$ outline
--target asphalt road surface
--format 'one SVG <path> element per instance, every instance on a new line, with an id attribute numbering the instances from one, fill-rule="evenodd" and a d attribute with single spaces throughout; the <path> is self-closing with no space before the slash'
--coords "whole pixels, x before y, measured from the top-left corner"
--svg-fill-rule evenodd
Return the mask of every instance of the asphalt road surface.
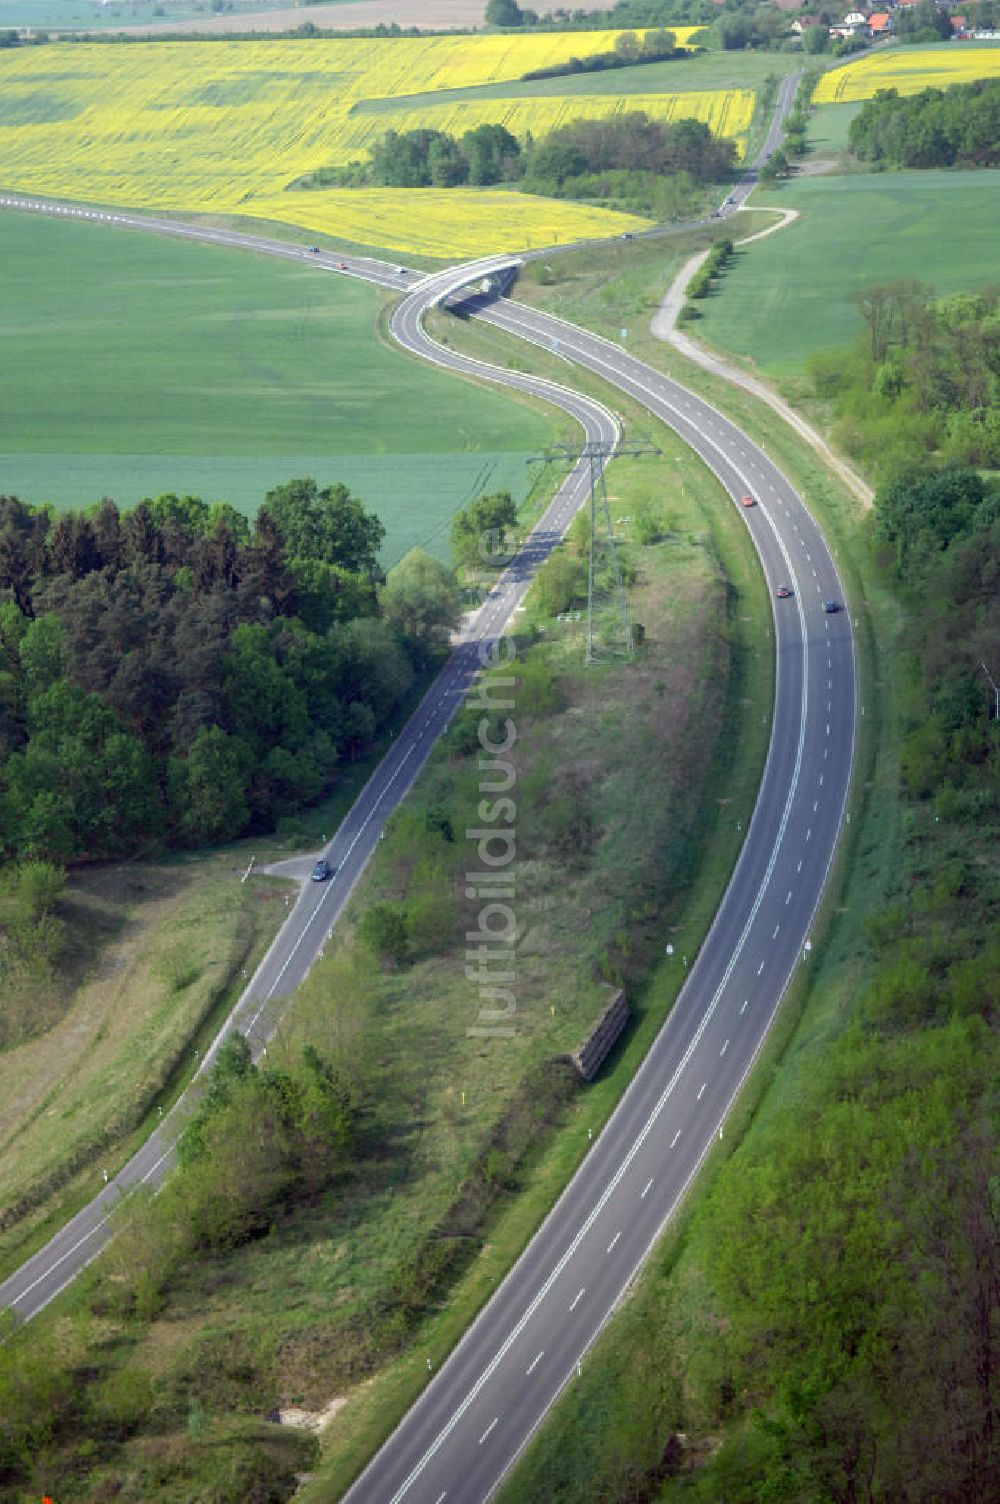
<path id="1" fill-rule="evenodd" d="M 742 513 L 771 591 L 777 654 L 776 694 L 770 747 L 754 815 L 725 898 L 669 1018 L 604 1132 L 525 1253 L 348 1496 L 355 1503 L 477 1504 L 489 1498 L 578 1367 L 699 1168 L 759 1051 L 794 968 L 808 963 L 809 931 L 836 846 L 850 779 L 856 710 L 853 641 L 843 588 L 821 532 L 788 480 L 748 438 L 711 405 L 604 339 L 508 301 L 479 302 L 475 314 L 513 333 L 588 367 L 667 423 L 704 458 Z M 316 955 L 376 843 L 384 820 L 412 784 L 432 745 L 471 686 L 481 643 L 496 637 L 518 605 L 538 561 L 549 551 L 586 495 L 588 476 L 578 466 L 479 614 L 327 849 L 338 873 L 328 885 L 308 885 L 225 1029 L 240 1027 L 259 1053 L 276 1025 L 281 1005 Z M 8 196 L 0 205 L 90 218 L 297 259 L 400 289 L 416 283 L 392 314 L 392 333 L 408 349 L 443 366 L 515 386 L 575 413 L 589 439 L 613 440 L 618 426 L 607 410 L 548 382 L 486 367 L 432 343 L 421 325 L 425 311 L 511 263 L 502 257 L 419 280 L 375 260 L 316 255 L 286 242 Z M 0 1300 L 27 1317 L 46 1304 L 107 1241 L 109 1212 L 123 1189 L 139 1181 L 158 1184 L 171 1165 L 174 1124 L 167 1124 L 77 1219 L 0 1289 Z"/>

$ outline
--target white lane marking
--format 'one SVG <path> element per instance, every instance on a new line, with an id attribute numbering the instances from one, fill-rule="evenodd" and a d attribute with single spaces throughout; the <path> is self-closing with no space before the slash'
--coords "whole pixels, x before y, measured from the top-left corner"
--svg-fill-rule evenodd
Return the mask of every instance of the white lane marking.
<path id="1" fill-rule="evenodd" d="M 807 843 L 811 838 L 812 833 L 811 828 L 807 828 L 806 839 Z"/>
<path id="2" fill-rule="evenodd" d="M 817 812 L 818 808 L 818 800 L 815 800 L 813 806 L 813 813 Z"/>
<path id="3" fill-rule="evenodd" d="M 720 1058 L 725 1054 L 729 1044 L 729 1038 L 727 1038 L 724 1043 L 720 1051 Z"/>
<path id="4" fill-rule="evenodd" d="M 682 1130 L 678 1129 L 671 1141 L 670 1148 L 672 1149 L 675 1147 L 681 1136 Z"/>
<path id="5" fill-rule="evenodd" d="M 829 747 L 825 748 L 823 754 L 824 760 L 827 760 L 829 755 Z"/>
<path id="6" fill-rule="evenodd" d="M 541 1350 L 536 1356 L 526 1370 L 526 1376 L 530 1376 L 544 1355 L 544 1350 Z"/>
<path id="7" fill-rule="evenodd" d="M 748 1005 L 748 999 L 744 999 L 740 1009 L 740 1015 L 742 1016 L 745 1012 Z"/>
<path id="8" fill-rule="evenodd" d="M 498 1417 L 495 1417 L 479 1439 L 479 1445 L 483 1444 L 489 1435 L 498 1423 Z"/>
<path id="9" fill-rule="evenodd" d="M 830 723 L 826 723 L 826 736 L 829 737 L 831 733 Z"/>
<path id="10" fill-rule="evenodd" d="M 619 1230 L 614 1236 L 608 1246 L 607 1245 L 606 1253 L 610 1254 L 621 1237 L 621 1231 Z"/>
<path id="11" fill-rule="evenodd" d="M 697 1094 L 696 1100 L 700 1101 L 703 1094 L 706 1089 L 707 1083 L 703 1083 L 699 1090 Z"/>
<path id="12" fill-rule="evenodd" d="M 819 786 L 822 787 L 825 779 L 825 774 L 821 773 L 819 779 Z"/>
<path id="13" fill-rule="evenodd" d="M 792 896 L 792 890 L 789 890 L 786 896 L 785 904 L 786 906 L 790 903 Z"/>
<path id="14" fill-rule="evenodd" d="M 797 864 L 796 868 L 796 872 L 800 874 L 803 864 L 802 859 L 800 859 Z"/>
<path id="15" fill-rule="evenodd" d="M 778 934 L 780 926 L 776 924 L 774 930 L 772 934 L 772 941 L 776 938 Z"/>
<path id="16" fill-rule="evenodd" d="M 435 1504 L 442 1504 L 442 1501 L 446 1498 L 447 1494 L 447 1490 L 443 1490 L 435 1502 Z"/>
<path id="17" fill-rule="evenodd" d="M 760 976 L 764 968 L 764 961 L 762 960 L 759 965 L 757 969 L 757 975 Z"/>
<path id="18" fill-rule="evenodd" d="M 581 1287 L 581 1288 L 570 1304 L 569 1309 L 572 1312 L 582 1298 L 585 1291 L 585 1287 Z"/>
<path id="19" fill-rule="evenodd" d="M 653 1177 L 651 1177 L 646 1184 L 641 1192 L 640 1199 L 645 1199 L 653 1183 Z"/>

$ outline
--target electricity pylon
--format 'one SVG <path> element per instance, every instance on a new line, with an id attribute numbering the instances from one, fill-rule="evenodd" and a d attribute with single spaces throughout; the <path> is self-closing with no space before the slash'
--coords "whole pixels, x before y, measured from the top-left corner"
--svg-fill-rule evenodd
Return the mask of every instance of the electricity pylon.
<path id="1" fill-rule="evenodd" d="M 610 512 L 606 481 L 607 462 L 615 456 L 662 453 L 652 442 L 624 440 L 619 442 L 589 441 L 582 446 L 557 445 L 536 458 L 543 461 L 564 461 L 575 464 L 583 460 L 589 461 L 590 475 L 587 623 L 585 664 L 598 662 L 599 653 L 595 643 L 595 574 L 599 551 L 607 547 L 614 575 L 614 592 L 620 629 L 620 646 L 609 646 L 608 651 L 631 657 L 634 651 L 633 633 Z M 601 521 L 599 510 L 603 519 L 603 535 Z"/>

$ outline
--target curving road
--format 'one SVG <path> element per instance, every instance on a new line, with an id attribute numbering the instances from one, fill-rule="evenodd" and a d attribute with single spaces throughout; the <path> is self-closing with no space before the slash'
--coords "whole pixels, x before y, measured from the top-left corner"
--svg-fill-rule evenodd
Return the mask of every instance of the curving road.
<path id="1" fill-rule="evenodd" d="M 475 307 L 476 315 L 547 349 L 558 338 L 560 352 L 628 394 L 669 425 L 703 457 L 734 501 L 751 492 L 757 504 L 741 511 L 772 591 L 777 652 L 776 694 L 770 747 L 753 819 L 726 895 L 670 1017 L 602 1135 L 521 1259 L 347 1497 L 363 1504 L 477 1504 L 489 1498 L 577 1368 L 699 1168 L 766 1036 L 790 976 L 802 959 L 840 830 L 851 772 L 855 717 L 854 643 L 848 611 L 824 612 L 823 600 L 845 598 L 822 533 L 785 476 L 716 408 L 611 343 L 548 315 L 503 301 Z M 281 1000 L 305 973 L 376 843 L 382 822 L 410 785 L 475 676 L 479 643 L 496 638 L 522 597 L 536 563 L 550 550 L 586 494 L 587 477 L 574 470 L 351 811 L 327 852 L 340 869 L 331 885 L 305 891 L 226 1027 L 241 1027 L 259 1053 L 276 1024 Z M 160 1182 L 169 1167 L 174 1122 L 149 1140 L 118 1180 L 0 1290 L 0 1300 L 28 1316 L 47 1302 L 107 1242 L 110 1204 L 135 1181 Z M 393 310 L 391 332 L 404 347 L 451 370 L 487 377 L 556 403 L 579 419 L 588 437 L 614 438 L 618 426 L 605 408 L 548 382 L 488 367 L 435 344 L 422 328 L 425 312 L 510 260 L 495 258 L 422 279 Z M 6 206 L 69 213 L 301 259 L 311 254 L 283 242 L 9 197 Z M 318 256 L 313 263 L 398 288 L 407 280 L 381 262 Z M 781 601 L 773 593 L 780 581 L 793 592 Z"/>
<path id="2" fill-rule="evenodd" d="M 514 1269 L 346 1498 L 363 1504 L 479 1504 L 490 1497 L 580 1363 L 695 1175 L 760 1049 L 790 977 L 802 959 L 841 827 L 851 772 L 855 719 L 855 670 L 851 624 L 847 611 L 826 612 L 824 600 L 844 601 L 843 588 L 823 536 L 789 481 L 745 435 L 710 404 L 606 340 L 519 305 L 504 302 L 479 309 L 477 316 L 547 349 L 558 339 L 560 352 L 627 393 L 674 429 L 708 464 L 735 502 L 752 493 L 757 504 L 741 511 L 772 589 L 777 652 L 777 678 L 772 738 L 756 808 L 740 858 L 711 930 L 671 1014 L 617 1110 L 572 1182 Z M 397 306 L 391 331 L 407 347 L 454 370 L 479 366 L 435 345 L 421 326 L 426 309 L 460 290 L 464 277 L 458 272 L 431 277 Z M 787 600 L 773 594 L 779 582 L 791 587 Z"/>

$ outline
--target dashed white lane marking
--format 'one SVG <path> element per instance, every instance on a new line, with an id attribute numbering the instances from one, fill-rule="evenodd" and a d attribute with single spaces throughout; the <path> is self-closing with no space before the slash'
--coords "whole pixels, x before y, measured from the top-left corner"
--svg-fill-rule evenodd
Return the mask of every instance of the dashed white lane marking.
<path id="1" fill-rule="evenodd" d="M 442 1501 L 446 1498 L 447 1494 L 447 1490 L 443 1490 L 435 1502 L 435 1504 L 442 1504 Z"/>
<path id="2" fill-rule="evenodd" d="M 819 779 L 819 786 L 822 787 L 825 779 L 825 774 L 821 773 Z"/>
<path id="3" fill-rule="evenodd" d="M 569 1309 L 571 1313 L 582 1298 L 585 1291 L 585 1287 L 581 1287 L 581 1288 L 570 1304 Z"/>
<path id="4" fill-rule="evenodd" d="M 621 1237 L 621 1231 L 619 1230 L 612 1239 L 606 1250 L 609 1255 Z"/>
<path id="5" fill-rule="evenodd" d="M 776 924 L 776 925 L 772 934 L 772 940 L 776 938 L 778 934 L 780 926 Z"/>
<path id="6" fill-rule="evenodd" d="M 742 1016 L 747 1009 L 749 1000 L 745 998 L 740 1009 L 740 1015 Z"/>
<path id="7" fill-rule="evenodd" d="M 544 1355 L 544 1350 L 541 1350 L 532 1361 L 526 1370 L 526 1376 L 530 1376 Z"/>
<path id="8" fill-rule="evenodd" d="M 703 1094 L 706 1089 L 707 1083 L 703 1083 L 699 1090 L 697 1094 L 696 1100 L 700 1101 Z"/>
<path id="9" fill-rule="evenodd" d="M 720 1053 L 720 1058 L 725 1055 L 728 1048 L 729 1042 L 730 1042 L 728 1037 L 721 1048 Z"/>
<path id="10" fill-rule="evenodd" d="M 796 873 L 800 873 L 803 864 L 801 858 L 797 864 L 796 869 Z"/>
<path id="11" fill-rule="evenodd" d="M 489 1435 L 498 1423 L 498 1417 L 495 1417 L 479 1439 L 479 1445 L 483 1444 Z"/>
<path id="12" fill-rule="evenodd" d="M 792 890 L 789 890 L 786 896 L 785 904 L 786 906 L 790 903 L 792 896 Z"/>
<path id="13" fill-rule="evenodd" d="M 764 961 L 762 960 L 759 965 L 757 969 L 757 975 L 760 976 L 764 968 Z"/>
<path id="14" fill-rule="evenodd" d="M 811 827 L 807 829 L 806 836 L 807 843 L 811 838 L 811 832 L 812 834 Z"/>
<path id="15" fill-rule="evenodd" d="M 826 723 L 826 735 L 829 737 L 831 733 L 830 723 Z"/>
<path id="16" fill-rule="evenodd" d="M 817 812 L 818 808 L 818 800 L 815 800 L 813 806 L 813 813 Z"/>
<path id="17" fill-rule="evenodd" d="M 678 1129 L 671 1141 L 670 1148 L 672 1149 L 675 1147 L 681 1136 L 682 1130 Z"/>
<path id="18" fill-rule="evenodd" d="M 653 1183 L 653 1177 L 651 1177 L 641 1192 L 640 1199 L 645 1199 Z"/>

